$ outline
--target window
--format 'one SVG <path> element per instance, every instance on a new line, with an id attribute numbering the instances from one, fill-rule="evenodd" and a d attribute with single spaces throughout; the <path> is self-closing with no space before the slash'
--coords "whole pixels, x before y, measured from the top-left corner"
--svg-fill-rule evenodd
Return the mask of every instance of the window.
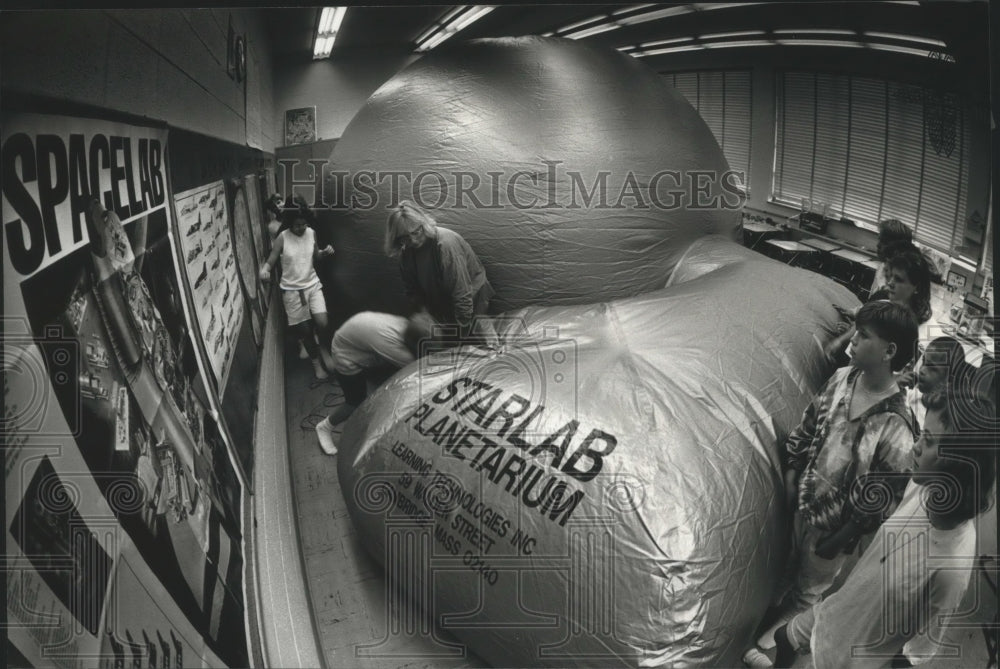
<path id="1" fill-rule="evenodd" d="M 921 87 L 870 78 L 802 72 L 778 73 L 776 109 L 776 139 L 772 200 L 798 208 L 805 199 L 815 207 L 828 204 L 831 211 L 860 223 L 874 226 L 880 219 L 897 218 L 913 228 L 916 242 L 978 263 L 984 245 L 981 232 L 966 225 L 970 143 L 969 111 L 958 96 Z"/>
<path id="2" fill-rule="evenodd" d="M 682 72 L 663 75 L 667 83 L 673 85 L 695 108 L 712 131 L 731 168 L 744 174 L 744 188 L 748 190 L 751 136 L 751 74 L 749 70 L 738 70 L 730 71 L 715 70 L 711 71 Z"/>

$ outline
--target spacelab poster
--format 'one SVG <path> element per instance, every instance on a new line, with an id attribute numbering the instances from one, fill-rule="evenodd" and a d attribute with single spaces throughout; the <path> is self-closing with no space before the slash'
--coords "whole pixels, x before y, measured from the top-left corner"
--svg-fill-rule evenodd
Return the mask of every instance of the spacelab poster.
<path id="1" fill-rule="evenodd" d="M 165 128 L 47 114 L 4 113 L 2 136 L 4 259 L 4 373 L 5 527 L 9 566 L 6 599 L 10 641 L 32 664 L 77 667 L 109 666 L 106 654 L 147 634 L 187 639 L 187 654 L 233 665 L 246 665 L 240 516 L 244 493 L 235 472 L 224 432 L 210 409 L 204 375 L 181 298 L 176 250 L 171 242 Z M 112 618 L 142 621 L 154 605 L 170 611 L 165 621 L 120 635 Z M 119 581 L 126 556 L 136 583 Z"/>

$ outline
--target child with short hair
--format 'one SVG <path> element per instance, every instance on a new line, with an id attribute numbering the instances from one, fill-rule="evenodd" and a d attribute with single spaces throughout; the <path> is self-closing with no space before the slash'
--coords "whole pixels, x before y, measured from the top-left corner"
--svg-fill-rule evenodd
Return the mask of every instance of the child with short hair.
<path id="1" fill-rule="evenodd" d="M 288 228 L 279 233 L 273 242 L 271 252 L 261 268 L 259 278 L 265 282 L 270 280 L 272 269 L 280 259 L 282 266 L 282 275 L 279 283 L 289 326 L 304 346 L 313 364 L 315 378 L 322 381 L 329 377 L 327 371 L 333 369 L 333 361 L 329 353 L 330 339 L 328 312 L 320 279 L 315 269 L 316 261 L 334 255 L 334 250 L 330 244 L 321 249 L 317 246 L 315 231 L 309 226 L 316 221 L 314 215 L 300 195 L 287 200 L 284 215 Z M 319 345 L 314 337 L 314 326 L 319 339 Z"/>
<path id="2" fill-rule="evenodd" d="M 996 453 L 989 440 L 996 434 L 996 417 L 990 400 L 959 389 L 959 393 L 938 393 L 925 396 L 927 423 L 913 450 L 913 477 L 896 512 L 885 521 L 841 588 L 820 604 L 797 615 L 774 633 L 777 644 L 776 667 L 791 667 L 798 652 L 811 647 L 814 667 L 908 667 L 931 659 L 941 649 L 943 617 L 957 609 L 968 586 L 976 554 L 975 517 L 989 508 L 996 475 Z"/>
<path id="3" fill-rule="evenodd" d="M 911 359 L 919 333 L 916 319 L 908 308 L 887 301 L 865 303 L 857 313 L 857 330 L 851 342 L 852 357 L 850 366 L 838 369 L 805 410 L 802 421 L 787 438 L 784 447 L 786 458 L 785 482 L 787 503 L 794 509 L 791 587 L 779 609 L 778 621 L 757 640 L 759 648 L 773 648 L 773 630 L 795 613 L 814 606 L 834 581 L 848 554 L 862 536 L 875 530 L 892 511 L 901 496 L 910 462 L 915 431 L 911 414 L 893 374 Z M 761 654 L 750 650 L 744 660 L 754 665 Z M 869 496 L 874 493 L 883 503 L 873 505 Z"/>
<path id="4" fill-rule="evenodd" d="M 966 361 L 965 352 L 960 342 L 952 337 L 942 335 L 929 342 L 914 370 L 910 374 L 915 382 L 907 394 L 908 403 L 913 411 L 919 427 L 924 424 L 926 408 L 922 401 L 922 396 L 949 389 L 955 391 L 962 389 L 971 389 L 976 369 Z"/>
<path id="5" fill-rule="evenodd" d="M 887 300 L 910 308 L 916 316 L 920 324 L 927 322 L 932 314 L 930 305 L 931 285 L 933 270 L 925 255 L 915 246 L 911 244 L 903 247 L 895 246 L 895 250 L 885 263 L 886 286 L 871 295 L 869 301 Z M 846 364 L 845 350 L 853 333 L 852 328 L 856 312 L 835 304 L 834 307 L 843 319 L 837 325 L 838 335 L 823 347 L 829 360 L 837 365 Z"/>

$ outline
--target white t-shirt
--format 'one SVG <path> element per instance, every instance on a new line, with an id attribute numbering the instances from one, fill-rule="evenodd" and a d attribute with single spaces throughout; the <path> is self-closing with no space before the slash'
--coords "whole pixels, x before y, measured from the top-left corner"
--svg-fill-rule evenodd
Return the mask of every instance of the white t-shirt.
<path id="1" fill-rule="evenodd" d="M 938 652 L 944 635 L 941 617 L 959 606 L 969 583 L 976 555 L 975 518 L 949 530 L 940 530 L 932 527 L 923 503 L 923 497 L 934 498 L 934 493 L 910 480 L 898 509 L 882 525 L 841 588 L 816 607 L 811 645 L 815 669 L 888 666 L 891 657 L 902 650 L 912 664 L 926 662 Z"/>
<path id="2" fill-rule="evenodd" d="M 282 240 L 283 247 L 281 254 L 282 274 L 280 284 L 280 288 L 284 290 L 298 290 L 312 287 L 320 281 L 314 267 L 313 253 L 316 247 L 314 230 L 307 227 L 304 234 L 300 237 L 296 235 L 290 230 L 283 231 L 279 236 Z"/>

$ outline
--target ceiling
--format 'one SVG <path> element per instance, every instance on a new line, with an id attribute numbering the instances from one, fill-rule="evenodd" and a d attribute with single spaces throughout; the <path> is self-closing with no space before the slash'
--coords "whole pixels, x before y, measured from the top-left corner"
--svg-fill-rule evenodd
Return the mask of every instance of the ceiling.
<path id="1" fill-rule="evenodd" d="M 942 40 L 959 63 L 965 66 L 965 74 L 985 81 L 989 54 L 989 26 L 988 3 L 977 1 L 924 0 L 909 2 L 770 2 L 730 3 L 721 9 L 705 10 L 709 3 L 698 4 L 699 10 L 597 34 L 585 39 L 616 48 L 648 41 L 733 31 L 817 28 L 836 28 L 897 33 Z M 455 5 L 349 6 L 331 57 L 372 49 L 413 51 L 416 38 Z M 501 4 L 452 40 L 547 33 L 586 19 L 634 5 L 634 3 L 607 4 Z M 311 62 L 314 36 L 321 8 L 262 9 L 276 60 L 286 62 Z M 679 6 L 686 3 L 658 3 Z"/>
<path id="2" fill-rule="evenodd" d="M 456 5 L 419 5 L 400 6 L 350 6 L 346 13 L 332 55 L 362 48 L 388 48 L 396 50 L 413 49 L 417 38 L 438 19 Z M 619 9 L 625 5 L 587 5 L 550 4 L 546 5 L 514 5 L 498 6 L 489 14 L 461 33 L 462 38 L 512 36 L 543 33 L 611 9 Z M 273 8 L 264 10 L 266 24 L 270 30 L 273 52 L 277 58 L 288 60 L 311 60 L 313 43 L 321 8 L 304 8 L 282 9 Z"/>

